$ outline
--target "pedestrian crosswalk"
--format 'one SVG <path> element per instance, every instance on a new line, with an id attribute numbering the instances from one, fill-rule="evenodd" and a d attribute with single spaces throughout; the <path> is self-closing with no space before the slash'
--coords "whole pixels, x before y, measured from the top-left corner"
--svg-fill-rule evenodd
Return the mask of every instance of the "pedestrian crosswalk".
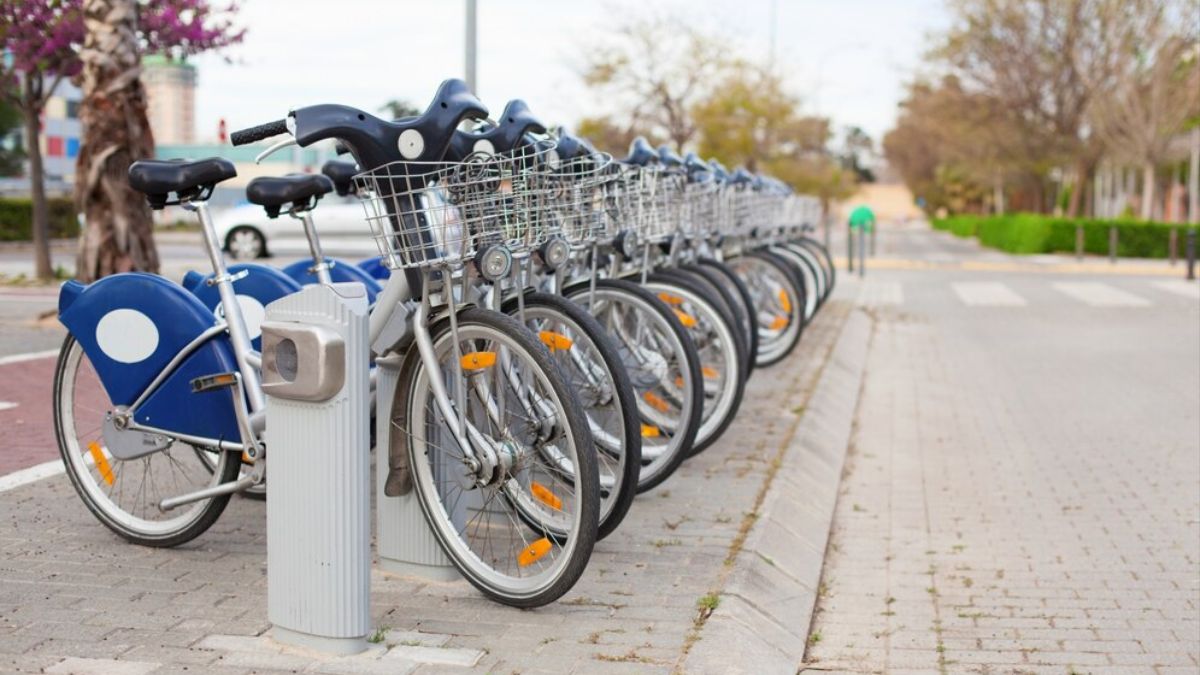
<path id="1" fill-rule="evenodd" d="M 1145 307 L 1151 304 L 1148 300 L 1105 283 L 1097 282 L 1060 282 L 1051 284 L 1056 290 L 1093 307 Z"/>
<path id="2" fill-rule="evenodd" d="M 1143 308 L 1167 304 L 1178 305 L 1181 297 L 1200 300 L 1200 282 L 1188 282 L 1181 279 L 1138 279 L 1114 281 L 1060 281 L 1023 279 L 1015 281 L 952 281 L 945 285 L 931 285 L 925 282 L 867 278 L 860 284 L 855 302 L 857 306 L 868 308 L 899 307 L 910 301 L 910 295 L 924 301 L 931 293 L 944 295 L 947 290 L 963 306 L 974 308 L 1020 308 L 1032 306 L 1075 304 L 1093 308 Z"/>
<path id="3" fill-rule="evenodd" d="M 991 307 L 1021 307 L 1027 304 L 1026 300 L 1003 283 L 997 282 L 952 282 L 951 287 L 959 299 L 968 306 L 976 307 L 980 306 Z"/>

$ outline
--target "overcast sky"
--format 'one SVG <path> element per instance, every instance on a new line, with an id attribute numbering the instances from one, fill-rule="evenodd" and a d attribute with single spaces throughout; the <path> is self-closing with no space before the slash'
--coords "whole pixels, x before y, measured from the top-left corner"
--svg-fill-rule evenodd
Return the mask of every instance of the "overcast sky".
<path id="1" fill-rule="evenodd" d="M 218 121 L 224 117 L 232 130 L 282 117 L 292 107 L 333 101 L 374 112 L 389 98 L 407 99 L 423 109 L 442 79 L 463 76 L 464 0 L 243 0 L 238 21 L 248 29 L 244 44 L 225 52 L 232 64 L 213 54 L 194 59 L 198 67 L 197 130 L 200 139 L 215 139 Z M 831 116 L 837 126 L 860 125 L 877 141 L 892 125 L 904 84 L 917 69 L 930 32 L 944 27 L 947 20 L 942 0 L 655 0 L 654 5 L 673 5 L 706 26 L 724 34 L 746 56 L 766 60 L 772 31 L 771 6 L 776 5 L 777 63 L 807 111 Z M 570 125 L 602 104 L 580 84 L 581 46 L 613 24 L 613 17 L 650 5 L 650 0 L 479 0 L 478 95 L 497 113 L 509 98 L 521 97 L 545 121 Z"/>

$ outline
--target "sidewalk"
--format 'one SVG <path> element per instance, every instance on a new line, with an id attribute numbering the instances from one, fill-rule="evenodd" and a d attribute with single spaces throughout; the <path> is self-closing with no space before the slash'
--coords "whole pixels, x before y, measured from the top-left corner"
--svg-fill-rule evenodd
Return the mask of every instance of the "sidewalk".
<path id="1" fill-rule="evenodd" d="M 258 637 L 268 628 L 265 603 L 265 529 L 263 503 L 235 498 L 217 525 L 194 543 L 174 550 L 152 550 L 123 544 L 95 521 L 60 475 L 0 494 L 0 670 L 63 672 L 138 672 L 268 673 L 285 671 L 421 673 L 474 671 L 513 673 L 671 673 L 703 630 L 702 596 L 721 596 L 731 556 L 744 537 L 778 451 L 798 426 L 808 397 L 850 307 L 837 300 L 823 309 L 792 358 L 751 378 L 741 412 L 721 442 L 684 465 L 667 483 L 638 498 L 621 529 L 599 544 L 582 582 L 559 602 L 540 610 L 518 611 L 489 602 L 465 582 L 436 583 L 374 575 L 372 611 L 388 654 L 377 659 L 324 661 L 293 652 L 283 653 Z"/>

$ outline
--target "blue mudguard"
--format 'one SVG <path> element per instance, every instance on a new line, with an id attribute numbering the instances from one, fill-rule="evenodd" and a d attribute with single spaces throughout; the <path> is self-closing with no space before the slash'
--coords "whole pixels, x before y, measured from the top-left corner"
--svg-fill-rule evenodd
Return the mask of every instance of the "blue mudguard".
<path id="1" fill-rule="evenodd" d="M 60 290 L 59 319 L 75 337 L 90 360 L 113 405 L 131 405 L 180 351 L 217 322 L 212 312 L 187 290 L 158 276 L 137 272 L 108 276 L 90 285 L 68 280 Z M 196 377 L 239 370 L 226 334 L 220 333 L 198 348 L 133 412 L 135 421 L 172 432 L 237 442 L 240 438 L 229 389 L 192 394 L 190 383 Z"/>
<path id="2" fill-rule="evenodd" d="M 369 258 L 358 263 L 358 267 L 377 280 L 384 281 L 390 278 L 391 271 L 383 262 L 382 255 L 377 257 Z"/>
<path id="3" fill-rule="evenodd" d="M 333 282 L 362 282 L 366 288 L 368 304 L 373 305 L 382 287 L 377 280 L 359 267 L 347 261 L 328 258 L 332 266 L 329 271 Z M 317 284 L 317 277 L 309 271 L 314 264 L 312 259 L 302 259 L 283 268 L 283 272 L 289 276 L 298 283 L 304 285 Z"/>
<path id="4" fill-rule="evenodd" d="M 300 285 L 287 275 L 272 267 L 259 264 L 239 264 L 228 267 L 229 274 L 237 276 L 244 272 L 245 276 L 234 281 L 234 287 L 254 350 L 261 350 L 261 324 L 265 317 L 265 307 L 272 302 L 300 290 Z M 217 287 L 206 283 L 213 276 L 190 271 L 183 278 L 183 286 L 194 294 L 218 318 L 224 319 L 224 313 Z"/>

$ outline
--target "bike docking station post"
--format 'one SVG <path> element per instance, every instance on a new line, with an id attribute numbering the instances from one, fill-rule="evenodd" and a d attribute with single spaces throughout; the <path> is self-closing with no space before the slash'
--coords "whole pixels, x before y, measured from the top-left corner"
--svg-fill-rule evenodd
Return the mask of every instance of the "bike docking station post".
<path id="1" fill-rule="evenodd" d="M 444 552 L 431 530 L 420 505 L 408 465 L 408 429 L 392 422 L 405 414 L 395 406 L 404 406 L 396 398 L 403 356 L 394 353 L 376 360 L 376 545 L 379 569 L 388 574 L 415 577 L 432 581 L 453 581 L 461 576 Z"/>
<path id="2" fill-rule="evenodd" d="M 370 624 L 370 507 L 368 302 L 364 286 L 358 282 L 310 286 L 269 304 L 262 327 L 262 368 L 267 420 L 266 431 L 270 478 L 267 518 L 268 617 L 273 625 L 272 637 L 279 642 L 333 654 L 352 654 L 366 650 Z"/>

